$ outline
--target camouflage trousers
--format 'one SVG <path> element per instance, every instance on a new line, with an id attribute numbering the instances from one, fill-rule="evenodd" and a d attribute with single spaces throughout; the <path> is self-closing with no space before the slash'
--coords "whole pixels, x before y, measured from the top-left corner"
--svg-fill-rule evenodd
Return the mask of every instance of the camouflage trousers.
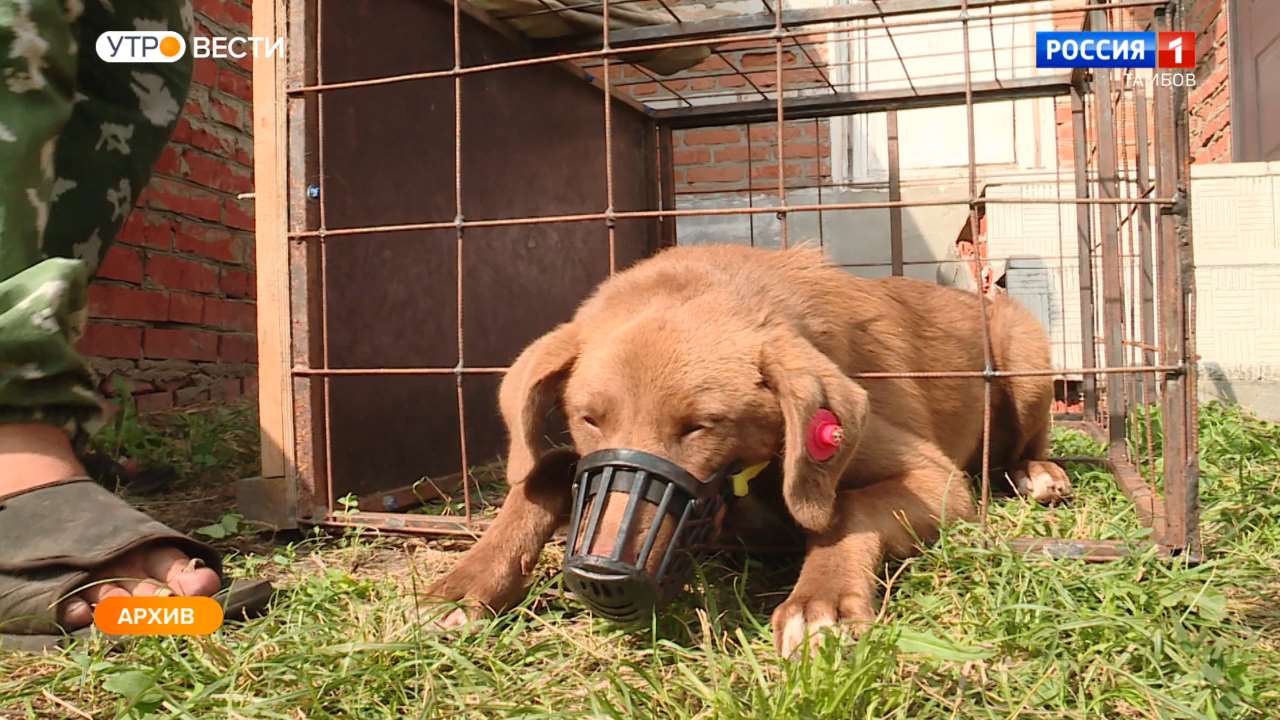
<path id="1" fill-rule="evenodd" d="M 193 21 L 190 0 L 0 0 L 0 422 L 43 421 L 61 426 L 79 437 L 101 416 L 101 402 L 94 389 L 93 373 L 73 346 L 83 332 L 87 314 L 87 284 L 125 220 L 175 126 L 187 95 L 192 63 L 189 55 L 172 64 L 108 63 L 99 59 L 94 46 L 100 33 L 110 30 L 172 30 L 190 38 Z"/>

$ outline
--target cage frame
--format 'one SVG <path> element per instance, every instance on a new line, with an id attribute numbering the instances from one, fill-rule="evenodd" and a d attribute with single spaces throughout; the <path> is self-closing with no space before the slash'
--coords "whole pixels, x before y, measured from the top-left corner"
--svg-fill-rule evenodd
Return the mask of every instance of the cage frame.
<path id="1" fill-rule="evenodd" d="M 1152 537 L 1138 548 L 1195 558 L 1200 555 L 1195 329 L 1195 283 L 1190 222 L 1187 92 L 1182 86 L 1153 84 L 1150 138 L 1144 111 L 1136 123 L 1139 197 L 1124 197 L 1118 192 L 1113 103 L 1087 103 L 1088 97 L 1113 97 L 1112 73 L 1073 72 L 1056 76 L 976 82 L 970 67 L 969 26 L 986 18 L 970 14 L 974 9 L 1013 9 L 1008 17 L 1083 12 L 1086 28 L 1106 29 L 1111 9 L 1153 8 L 1152 30 L 1172 29 L 1183 19 L 1179 0 L 1081 0 L 1049 10 L 1017 11 L 1031 0 L 900 0 L 884 8 L 875 0 L 852 0 L 843 6 L 786 10 L 774 6 L 760 14 L 620 30 L 605 29 L 598 40 L 542 43 L 533 59 L 504 65 L 557 64 L 600 90 L 603 99 L 609 207 L 595 214 L 489 221 L 489 225 L 518 222 L 605 222 L 610 237 L 610 273 L 613 268 L 613 227 L 617 220 L 645 218 L 659 222 L 664 245 L 675 244 L 675 218 L 715 212 L 676 209 L 672 162 L 673 130 L 724 125 L 784 121 L 883 111 L 889 114 L 889 201 L 847 204 L 787 205 L 782 142 L 778 142 L 777 206 L 732 209 L 732 214 L 777 214 L 786 246 L 786 215 L 806 211 L 888 208 L 892 273 L 903 274 L 901 209 L 931 204 L 901 200 L 895 111 L 924 107 L 964 106 L 967 114 L 969 195 L 960 203 L 950 199 L 935 204 L 967 204 L 971 228 L 976 227 L 978 206 L 1029 201 L 978 196 L 973 109 L 980 102 L 1043 97 L 1070 98 L 1075 197 L 1033 201 L 1075 206 L 1080 287 L 1082 367 L 1042 373 L 1081 376 L 1084 388 L 1084 415 L 1054 421 L 1078 427 L 1108 444 L 1105 458 L 1057 458 L 1106 465 Z M 463 15 L 527 48 L 530 43 L 463 0 L 444 3 L 452 7 L 455 62 L 451 70 L 324 84 L 316 60 L 318 0 L 253 0 L 253 35 L 287 38 L 288 56 L 259 59 L 252 64 L 261 454 L 262 476 L 241 480 L 236 493 L 246 514 L 277 527 L 358 526 L 423 535 L 477 537 L 489 522 L 471 517 L 468 493 L 466 518 L 335 508 L 329 452 L 328 381 L 343 374 L 450 374 L 457 380 L 463 473 L 468 471 L 461 388 L 463 376 L 502 373 L 503 367 L 468 367 L 461 359 L 461 302 L 458 321 L 460 362 L 454 368 L 328 368 L 323 316 L 309 292 L 325 272 L 313 249 L 328 238 L 372 230 L 455 229 L 461 252 L 465 227 L 487 223 L 463 219 L 348 229 L 326 229 L 307 197 L 318 174 L 311 143 L 318 144 L 325 93 L 355 86 L 451 77 L 459 100 L 463 73 L 458 39 Z M 841 92 L 826 78 L 833 95 L 786 99 L 782 57 L 787 40 L 804 50 L 798 34 L 820 23 L 876 20 L 885 28 L 938 23 L 917 14 L 956 11 L 964 38 L 964 84 L 905 90 Z M 744 38 L 772 43 L 776 59 L 774 100 L 756 86 L 763 100 L 653 110 L 611 87 L 609 65 L 624 53 Z M 660 186 L 657 211 L 614 211 L 609 98 L 646 112 L 656 123 Z M 1155 385 L 1164 418 L 1162 489 L 1159 493 L 1127 454 L 1128 407 L 1112 402 L 1101 416 L 1100 396 L 1126 398 L 1140 384 L 1145 392 Z M 1095 561 L 1113 560 L 1135 550 L 1131 542 L 1021 537 L 1011 544 L 1018 550 Z M 1142 339 L 1125 339 L 1121 227 L 1140 238 Z M 992 370 L 985 303 L 981 304 L 987 368 L 974 372 L 912 373 L 921 377 L 977 376 L 985 380 L 982 512 L 989 502 L 990 389 L 998 376 L 1033 374 Z M 393 508 L 411 499 L 402 488 L 385 491 L 383 505 Z M 461 160 L 462 105 L 455 102 L 455 159 Z M 1096 179 L 1089 178 L 1089 128 L 1095 129 Z M 604 71 L 596 74 L 570 62 L 598 58 Z M 1095 304 L 1101 300 L 1102 329 L 1095 328 Z M 1100 261 L 1101 293 L 1093 285 L 1094 268 Z M 1104 367 L 1093 361 L 1097 344 L 1104 350 Z M 1126 350 L 1142 354 L 1137 364 L 1127 361 Z M 1093 209 L 1100 208 L 1100 228 L 1093 229 Z M 461 207 L 461 162 L 455 164 Z M 901 376 L 905 374 L 865 373 L 854 377 Z M 1135 103 L 1146 103 L 1142 88 L 1136 89 Z M 608 18 L 609 0 L 596 0 Z M 1154 333 L 1158 297 L 1159 346 Z M 458 297 L 463 283 L 459 258 Z"/>

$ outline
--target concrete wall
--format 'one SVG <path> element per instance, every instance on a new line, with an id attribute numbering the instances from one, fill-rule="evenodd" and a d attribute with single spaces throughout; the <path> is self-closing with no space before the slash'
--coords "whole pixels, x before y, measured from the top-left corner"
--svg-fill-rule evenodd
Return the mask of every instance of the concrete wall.
<path id="1" fill-rule="evenodd" d="M 833 262 L 847 266 L 849 271 L 867 278 L 890 275 L 889 212 L 886 208 L 788 213 L 789 244 L 809 243 L 822 246 Z M 955 264 L 947 261 L 950 250 L 968 218 L 966 205 L 913 207 L 903 209 L 903 252 L 906 275 L 935 282 L 939 272 Z M 781 242 L 780 224 L 775 214 L 765 213 L 749 218 L 745 215 L 680 218 L 677 225 L 678 243 L 683 244 L 751 244 L 776 248 Z M 888 201 L 887 189 L 866 189 L 810 188 L 787 192 L 787 205 L 806 205 Z M 749 203 L 746 193 L 679 195 L 677 205 L 680 209 L 730 207 L 736 208 L 777 206 L 777 193 L 754 193 Z M 966 195 L 967 187 L 963 180 L 924 186 L 903 188 L 903 200 L 921 202 Z"/>

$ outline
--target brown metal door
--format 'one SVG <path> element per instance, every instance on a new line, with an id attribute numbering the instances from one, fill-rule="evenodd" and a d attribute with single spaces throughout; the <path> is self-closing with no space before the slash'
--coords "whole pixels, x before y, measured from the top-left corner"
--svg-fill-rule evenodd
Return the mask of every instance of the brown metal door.
<path id="1" fill-rule="evenodd" d="M 455 176 L 455 82 L 446 77 L 342 89 L 327 94 L 324 107 L 322 197 L 329 229 L 448 221 L 461 211 L 467 221 L 598 213 L 606 207 L 602 93 L 559 67 L 543 64 L 462 75 L 462 167 Z M 458 364 L 458 268 L 462 269 L 467 367 L 507 367 L 525 345 L 570 316 L 580 301 L 609 274 L 609 233 L 604 222 L 567 222 L 468 227 L 461 265 L 456 232 L 449 228 L 339 235 L 325 241 L 325 323 L 331 368 L 451 368 Z M 357 375 L 332 378 L 329 394 L 333 497 L 366 494 L 458 472 L 462 464 L 455 376 L 447 375 Z M 453 19 L 450 4 L 417 0 L 348 0 L 323 3 L 324 42 L 320 58 L 326 83 L 447 69 L 453 65 Z M 647 117 L 620 102 L 613 103 L 614 209 L 629 211 L 654 209 L 655 129 Z M 495 401 L 500 374 L 483 372 L 462 377 L 469 465 L 483 464 L 501 455 L 506 439 Z M 469 67 L 523 58 L 521 49 L 482 23 L 462 15 L 462 64 Z M 616 222 L 616 266 L 621 269 L 654 251 L 658 244 L 657 221 L 628 219 Z M 461 182 L 462 209 L 455 208 L 455 182 Z"/>
<path id="2" fill-rule="evenodd" d="M 1235 63 L 1232 71 L 1236 73 L 1234 104 L 1236 133 L 1234 140 L 1238 148 L 1234 159 L 1238 161 L 1280 161 L 1280 3 L 1275 0 L 1235 0 Z"/>

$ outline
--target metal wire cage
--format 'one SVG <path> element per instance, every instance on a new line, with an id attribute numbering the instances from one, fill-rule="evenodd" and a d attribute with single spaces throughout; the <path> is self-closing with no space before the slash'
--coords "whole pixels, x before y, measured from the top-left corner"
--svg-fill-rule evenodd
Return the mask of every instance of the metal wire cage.
<path id="1" fill-rule="evenodd" d="M 694 19 L 669 0 L 644 2 L 670 15 L 671 23 L 611 29 L 610 11 L 642 0 L 590 0 L 574 7 L 601 15 L 602 32 L 532 41 L 511 29 L 511 21 L 568 11 L 547 3 L 519 14 L 489 14 L 465 2 L 335 2 L 323 0 L 255 0 L 255 35 L 285 35 L 288 56 L 254 65 L 258 272 L 276 279 L 259 303 L 264 475 L 240 489 L 247 511 L 281 525 L 357 525 L 424 534 L 477 535 L 501 492 L 499 467 L 503 434 L 494 398 L 498 379 L 522 346 L 568 316 L 595 283 L 680 238 L 678 224 L 711 218 L 745 218 L 750 241 L 788 247 L 795 219 L 815 215 L 821 244 L 824 213 L 875 210 L 889 213 L 887 273 L 904 275 L 903 211 L 927 207 L 964 208 L 969 240 L 981 239 L 985 214 L 999 206 L 1074 208 L 1075 250 L 1058 249 L 1078 267 L 1079 365 L 1038 373 L 993 370 L 985 303 L 980 303 L 986 367 L 963 371 L 862 374 L 856 377 L 980 378 L 985 381 L 982 518 L 990 499 L 991 388 L 1002 377 L 1047 373 L 1079 394 L 1077 412 L 1057 418 L 1107 442 L 1106 463 L 1163 552 L 1198 551 L 1198 463 L 1193 261 L 1188 206 L 1187 88 L 1156 76 L 1142 85 L 1120 71 L 1000 72 L 995 29 L 1013 18 L 1075 19 L 1076 27 L 1169 30 L 1181 27 L 1180 3 L 1161 0 L 1055 3 L 1026 0 L 855 0 L 830 6 L 788 9 L 782 0 L 762 0 L 760 12 Z M 974 109 L 990 102 L 1053 97 L 1070 132 L 1058 152 L 1072 167 L 1073 196 L 1009 197 L 984 191 Z M 874 114 L 887 117 L 887 199 L 845 202 L 835 190 L 820 146 L 811 176 L 790 176 L 788 128 Z M 898 112 L 947 106 L 963 108 L 967 148 L 962 194 L 902 200 Z M 726 125 L 747 129 L 745 202 L 716 204 L 677 179 L 678 134 Z M 886 36 L 906 81 L 875 89 L 851 81 L 862 60 L 826 57 L 822 47 L 833 36 L 872 29 Z M 909 71 L 913 56 L 898 47 L 906 36 L 956 27 L 962 39 L 962 82 L 932 82 Z M 1027 538 L 1020 547 L 1093 559 L 1115 558 L 1128 547 L 1115 542 Z M 705 47 L 707 62 L 665 77 L 644 66 L 656 53 Z M 993 259 L 982 248 L 959 261 L 979 277 Z M 770 163 L 757 165 L 754 142 L 768 140 Z M 817 190 L 817 202 L 788 202 L 801 189 Z M 1059 273 L 1060 313 L 1072 289 Z M 990 47 L 972 47 L 986 28 Z"/>

